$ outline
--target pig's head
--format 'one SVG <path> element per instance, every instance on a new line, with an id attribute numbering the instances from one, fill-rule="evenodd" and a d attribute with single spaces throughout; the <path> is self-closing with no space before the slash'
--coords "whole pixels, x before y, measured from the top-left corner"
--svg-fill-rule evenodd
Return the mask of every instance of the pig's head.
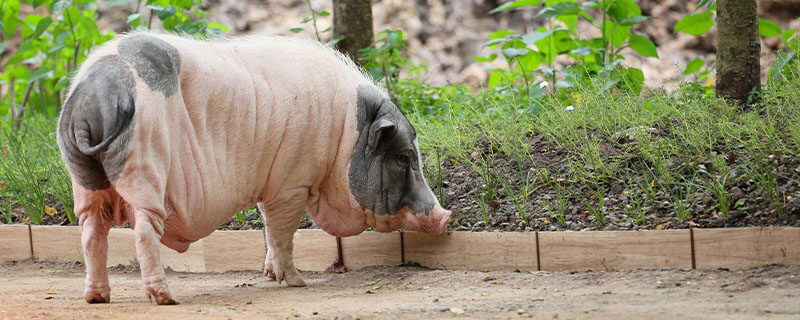
<path id="1" fill-rule="evenodd" d="M 441 207 L 423 175 L 421 158 L 416 133 L 404 114 L 383 93 L 370 86 L 360 86 L 357 90 L 358 113 L 357 118 L 358 139 L 349 166 L 349 185 L 354 198 L 367 217 L 366 222 L 378 231 L 387 232 L 400 228 L 437 234 L 444 234 L 451 212 Z"/>

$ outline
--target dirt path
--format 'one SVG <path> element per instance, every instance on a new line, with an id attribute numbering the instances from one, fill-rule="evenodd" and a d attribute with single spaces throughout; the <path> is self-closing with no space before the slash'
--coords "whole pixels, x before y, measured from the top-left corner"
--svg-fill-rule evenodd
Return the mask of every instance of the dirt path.
<path id="1" fill-rule="evenodd" d="M 303 273 L 309 286 L 305 288 L 288 288 L 267 280 L 256 272 L 236 272 L 220 274 L 196 274 L 169 272 L 168 277 L 181 304 L 174 306 L 157 306 L 147 301 L 142 291 L 138 270 L 111 270 L 112 304 L 88 305 L 82 300 L 83 268 L 78 266 L 27 261 L 0 266 L 0 319 L 294 319 L 392 319 L 493 318 L 582 319 L 593 318 L 616 319 L 669 318 L 692 319 L 798 319 L 800 315 L 800 267 L 772 266 L 744 270 L 686 271 L 676 270 L 566 273 L 536 272 L 484 272 L 431 270 L 413 267 L 378 267 L 341 274 L 321 273 Z"/>

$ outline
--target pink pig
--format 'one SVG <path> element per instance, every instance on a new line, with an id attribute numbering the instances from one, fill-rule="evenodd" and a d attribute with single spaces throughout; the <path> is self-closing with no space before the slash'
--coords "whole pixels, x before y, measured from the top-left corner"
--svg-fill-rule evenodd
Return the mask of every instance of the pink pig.
<path id="1" fill-rule="evenodd" d="M 79 217 L 87 271 L 84 298 L 89 303 L 110 302 L 110 290 L 106 268 L 108 231 L 112 224 L 132 223 L 145 292 L 159 304 L 174 304 L 177 300 L 169 287 L 159 258 L 158 241 L 181 253 L 192 243 L 210 234 L 236 212 L 257 203 L 265 218 L 267 247 L 266 272 L 291 286 L 305 286 L 292 261 L 292 235 L 296 231 L 304 207 L 318 226 L 334 236 L 349 236 L 361 233 L 368 225 L 384 233 L 400 228 L 443 234 L 451 213 L 440 206 L 423 175 L 416 133 L 408 121 L 380 87 L 346 57 L 313 41 L 274 37 L 254 37 L 217 41 L 199 41 L 166 34 L 136 33 L 121 37 L 95 50 L 78 71 L 61 112 L 58 129 L 58 144 L 72 180 L 76 213 Z"/>

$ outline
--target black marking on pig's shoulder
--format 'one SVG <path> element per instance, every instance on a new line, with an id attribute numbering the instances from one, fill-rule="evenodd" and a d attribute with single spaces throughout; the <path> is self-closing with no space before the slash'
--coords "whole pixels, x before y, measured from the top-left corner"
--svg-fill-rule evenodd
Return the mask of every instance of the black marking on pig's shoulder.
<path id="1" fill-rule="evenodd" d="M 177 92 L 179 85 L 178 80 L 178 76 L 180 72 L 181 60 L 180 55 L 176 48 L 165 41 L 154 36 L 145 34 L 135 34 L 121 39 L 118 45 L 119 56 L 127 63 L 131 65 L 148 86 L 152 90 L 162 92 L 166 97 L 170 97 Z"/>
<path id="2" fill-rule="evenodd" d="M 433 195 L 426 185 L 418 159 L 418 150 L 414 143 L 416 136 L 413 128 L 400 110 L 383 94 L 373 87 L 360 85 L 357 89 L 357 128 L 359 135 L 350 163 L 349 176 L 351 192 L 362 209 L 369 210 L 378 215 L 395 214 L 405 206 L 419 213 L 426 213 L 431 210 L 435 202 Z M 376 127 L 388 127 L 375 138 L 370 146 L 370 134 L 375 132 Z"/>
<path id="3" fill-rule="evenodd" d="M 124 166 L 125 156 L 130 138 L 133 133 L 135 108 L 135 82 L 131 69 L 116 55 L 106 55 L 93 62 L 71 92 L 62 108 L 58 128 L 58 141 L 63 160 L 76 181 L 83 187 L 89 190 L 98 190 L 108 188 L 118 177 Z"/>

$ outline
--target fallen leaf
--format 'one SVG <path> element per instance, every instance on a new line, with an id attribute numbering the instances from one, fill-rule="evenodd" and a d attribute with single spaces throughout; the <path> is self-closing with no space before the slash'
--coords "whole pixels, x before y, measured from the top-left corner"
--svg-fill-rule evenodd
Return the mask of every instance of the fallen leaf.
<path id="1" fill-rule="evenodd" d="M 660 224 L 656 226 L 656 229 L 663 229 L 663 225 L 661 224 Z"/>
<path id="2" fill-rule="evenodd" d="M 51 295 L 57 295 L 57 293 L 53 291 L 51 291 L 51 288 L 47 288 L 46 290 L 46 294 Z"/>
<path id="3" fill-rule="evenodd" d="M 581 212 L 581 215 L 585 215 L 586 216 L 590 215 L 590 212 L 589 211 L 588 211 Z"/>
<path id="4" fill-rule="evenodd" d="M 687 225 L 688 224 L 691 226 L 696 227 L 700 225 L 692 221 L 687 221 Z"/>
<path id="5" fill-rule="evenodd" d="M 45 206 L 44 209 L 45 213 L 50 216 L 57 214 L 57 210 L 54 208 L 47 206 Z"/>
<path id="6" fill-rule="evenodd" d="M 485 293 L 481 293 L 481 296 L 489 296 L 489 293 L 483 292 Z"/>

